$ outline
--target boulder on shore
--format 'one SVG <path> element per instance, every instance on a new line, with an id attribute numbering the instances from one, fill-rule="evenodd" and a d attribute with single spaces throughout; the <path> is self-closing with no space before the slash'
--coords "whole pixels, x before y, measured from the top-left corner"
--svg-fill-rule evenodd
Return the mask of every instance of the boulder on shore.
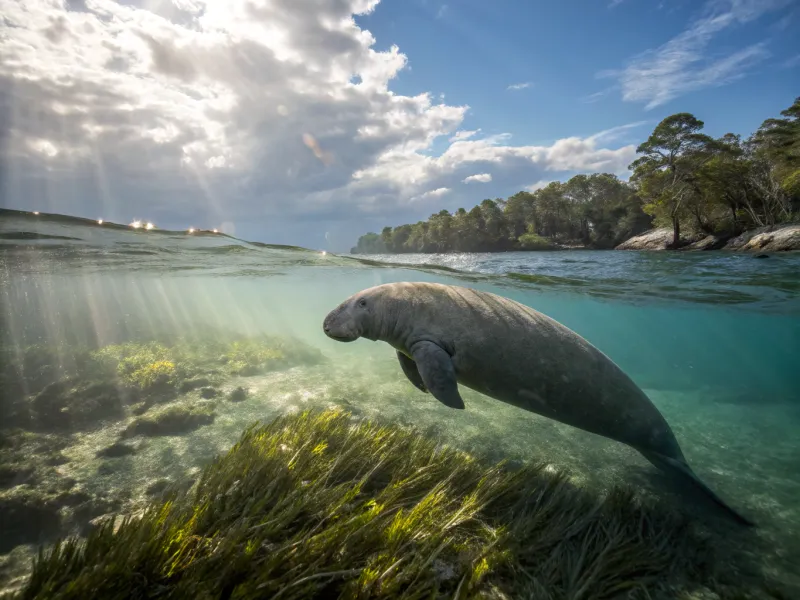
<path id="1" fill-rule="evenodd" d="M 748 231 L 730 240 L 725 246 L 724 250 L 756 250 L 777 252 L 782 251 L 800 251 L 800 224 L 793 224 L 771 228 L 764 227 Z"/>
<path id="2" fill-rule="evenodd" d="M 765 227 L 747 231 L 738 236 L 731 238 L 726 236 L 704 235 L 694 235 L 681 238 L 680 250 L 715 250 L 719 249 L 739 251 L 800 251 L 800 225 L 794 224 L 771 228 Z M 615 250 L 670 250 L 673 238 L 673 232 L 671 228 L 656 228 L 631 238 L 616 246 Z"/>
<path id="3" fill-rule="evenodd" d="M 619 244 L 615 249 L 620 250 L 664 250 L 671 249 L 674 234 L 672 228 L 656 228 L 633 237 Z M 693 243 L 702 239 L 702 236 L 693 236 L 690 238 L 681 238 L 681 246 L 689 243 Z"/>

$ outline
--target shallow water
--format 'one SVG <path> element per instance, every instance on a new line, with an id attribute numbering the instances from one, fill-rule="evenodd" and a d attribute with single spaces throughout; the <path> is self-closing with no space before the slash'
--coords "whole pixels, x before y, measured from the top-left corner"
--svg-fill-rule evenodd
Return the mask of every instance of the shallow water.
<path id="1" fill-rule="evenodd" d="M 758 260 L 751 255 L 727 253 L 652 253 L 574 251 L 527 253 L 350 257 L 286 247 L 260 246 L 218 234 L 148 231 L 47 217 L 4 213 L 0 215 L 0 294 L 3 342 L 7 357 L 21 357 L 33 343 L 56 349 L 58 363 L 68 368 L 75 348 L 93 348 L 172 334 L 274 335 L 319 349 L 325 360 L 262 373 L 233 375 L 218 383 L 214 422 L 181 434 L 134 438 L 135 455 L 99 459 L 95 453 L 115 442 L 134 415 L 57 436 L 62 456 L 41 481 L 13 479 L 0 488 L 0 512 L 4 496 L 35 490 L 56 478 L 93 501 L 91 518 L 113 511 L 131 512 L 147 497 L 146 488 L 163 478 L 178 482 L 235 441 L 245 426 L 284 411 L 339 404 L 361 414 L 408 423 L 435 433 L 448 443 L 497 457 L 548 461 L 571 470 L 575 480 L 600 491 L 615 483 L 626 483 L 698 511 L 702 509 L 673 494 L 644 459 L 626 447 L 461 389 L 468 409 L 455 412 L 415 389 L 404 377 L 389 345 L 361 340 L 352 344 L 337 343 L 322 335 L 322 318 L 343 299 L 360 289 L 385 282 L 416 280 L 468 285 L 514 298 L 564 323 L 604 351 L 642 387 L 667 418 L 695 472 L 733 506 L 758 522 L 758 567 L 785 583 L 798 585 L 795 565 L 800 563 L 800 336 L 800 256 L 794 254 Z M 3 544 L 0 576 L 10 585 L 25 572 L 26 559 L 36 540 L 27 539 L 13 547 Z M 203 402 L 195 389 L 171 401 L 176 407 Z M 240 385 L 249 392 L 245 402 L 229 402 L 225 396 Z M 736 530 L 721 522 L 718 528 L 736 539 Z M 21 392 L 30 403 L 39 391 L 30 388 Z"/>

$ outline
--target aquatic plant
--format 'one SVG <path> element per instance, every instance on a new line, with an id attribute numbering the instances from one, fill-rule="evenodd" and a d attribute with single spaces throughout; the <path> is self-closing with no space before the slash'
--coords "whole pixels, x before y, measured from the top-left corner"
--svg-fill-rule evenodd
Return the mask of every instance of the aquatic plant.
<path id="1" fill-rule="evenodd" d="M 175 364 L 172 359 L 172 354 L 168 348 L 161 344 L 156 342 L 144 344 L 129 342 L 127 343 L 107 346 L 91 354 L 92 358 L 100 365 L 114 370 L 122 383 L 131 387 L 146 391 L 159 387 L 174 386 L 178 376 Z"/>
<path id="2" fill-rule="evenodd" d="M 234 337 L 229 335 L 184 337 L 173 340 L 171 344 L 159 341 L 143 343 L 131 342 L 107 346 L 92 353 L 91 357 L 101 369 L 112 369 L 123 384 L 144 392 L 189 391 L 219 383 L 227 376 L 235 375 L 250 376 L 302 364 L 315 364 L 322 359 L 321 353 L 310 347 L 273 336 Z"/>
<path id="3" fill-rule="evenodd" d="M 224 356 L 227 361 L 227 368 L 232 374 L 251 375 L 270 370 L 284 361 L 285 357 L 281 349 L 263 343 L 256 340 L 233 341 Z"/>
<path id="4" fill-rule="evenodd" d="M 755 587 L 726 587 L 715 569 L 711 545 L 680 517 L 657 506 L 641 504 L 630 493 L 616 489 L 602 499 L 572 486 L 567 476 L 540 464 L 513 469 L 502 463 L 490 464 L 405 428 L 356 419 L 344 411 L 333 409 L 280 416 L 266 425 L 253 424 L 227 453 L 210 462 L 189 491 L 170 490 L 137 515 L 103 522 L 82 541 L 68 537 L 39 552 L 29 580 L 17 598 L 255 598 L 291 599 L 308 598 L 544 598 L 597 599 L 622 597 L 675 598 L 706 589 L 724 597 L 731 588 L 738 598 L 757 597 Z"/>

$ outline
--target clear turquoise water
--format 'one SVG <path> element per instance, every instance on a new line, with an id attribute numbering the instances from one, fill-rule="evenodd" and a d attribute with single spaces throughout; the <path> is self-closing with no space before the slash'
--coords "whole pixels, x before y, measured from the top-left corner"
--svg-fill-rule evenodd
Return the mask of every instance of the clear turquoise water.
<path id="1" fill-rule="evenodd" d="M 775 255 L 761 261 L 749 255 L 716 252 L 685 254 L 574 251 L 483 255 L 417 255 L 353 258 L 294 249 L 258 246 L 223 236 L 136 231 L 26 217 L 0 216 L 0 278 L 4 342 L 19 348 L 31 343 L 110 344 L 137 332 L 220 328 L 245 334 L 267 332 L 296 337 L 320 349 L 329 360 L 321 365 L 242 379 L 253 395 L 247 402 L 223 405 L 216 423 L 186 435 L 154 439 L 119 471 L 98 474 L 94 450 L 113 441 L 118 431 L 97 431 L 76 436 L 65 453 L 72 459 L 62 470 L 87 490 L 125 490 L 133 497 L 156 477 L 180 477 L 232 443 L 249 422 L 307 406 L 345 405 L 358 412 L 432 429 L 446 441 L 492 455 L 545 460 L 572 470 L 576 481 L 602 489 L 613 483 L 631 483 L 647 493 L 670 496 L 647 462 L 626 447 L 464 391 L 467 410 L 456 414 L 413 388 L 402 375 L 390 346 L 365 340 L 343 345 L 324 337 L 321 326 L 325 314 L 348 295 L 371 285 L 400 280 L 436 281 L 471 286 L 505 295 L 531 306 L 570 327 L 604 351 L 644 389 L 670 422 L 688 459 L 699 476 L 731 504 L 760 523 L 757 547 L 761 568 L 786 582 L 797 583 L 796 566 L 800 559 L 800 255 Z"/>

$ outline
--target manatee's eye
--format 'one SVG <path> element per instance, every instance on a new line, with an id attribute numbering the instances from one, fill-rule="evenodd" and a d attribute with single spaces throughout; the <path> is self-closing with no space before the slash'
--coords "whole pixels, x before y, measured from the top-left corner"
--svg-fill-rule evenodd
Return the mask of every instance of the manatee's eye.
<path id="1" fill-rule="evenodd" d="M 366 299 L 365 298 L 361 298 L 358 302 L 358 306 L 361 307 L 366 307 L 367 303 Z"/>

